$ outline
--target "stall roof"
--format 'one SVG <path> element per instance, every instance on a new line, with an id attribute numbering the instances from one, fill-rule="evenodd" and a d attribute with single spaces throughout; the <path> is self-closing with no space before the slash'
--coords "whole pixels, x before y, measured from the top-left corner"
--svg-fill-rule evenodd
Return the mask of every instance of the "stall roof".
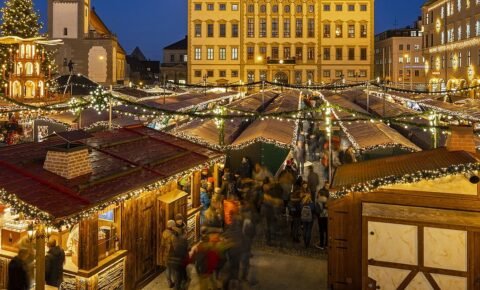
<path id="1" fill-rule="evenodd" d="M 228 105 L 227 107 L 231 109 L 238 110 L 253 112 L 258 112 L 263 109 L 263 105 L 267 106 L 274 98 L 278 96 L 278 93 L 274 91 L 265 91 L 263 95 L 260 93 L 253 94 L 243 99 L 235 101 Z"/>
<path id="2" fill-rule="evenodd" d="M 475 156 L 465 151 L 448 151 L 445 147 L 437 149 L 419 152 L 355 163 L 343 165 L 337 168 L 333 179 L 332 188 L 335 190 L 347 190 L 366 183 L 371 183 L 378 179 L 394 177 L 400 178 L 419 173 L 424 172 L 448 168 L 452 166 L 464 165 L 474 163 L 478 163 L 479 159 Z"/>
<path id="3" fill-rule="evenodd" d="M 223 154 L 219 152 L 175 137 L 171 135 L 141 126 L 133 126 L 111 131 L 94 132 L 92 137 L 81 142 L 90 148 L 90 159 L 93 169 L 93 173 L 69 180 L 43 169 L 43 164 L 49 147 L 66 143 L 58 137 L 42 143 L 30 143 L 0 148 L 0 187 L 10 194 L 15 195 L 18 199 L 47 213 L 56 218 L 64 218 L 77 214 L 129 192 L 169 178 L 195 167 L 204 165 L 210 161 L 223 158 Z"/>
<path id="4" fill-rule="evenodd" d="M 352 112 L 334 110 L 341 122 L 344 132 L 349 138 L 356 149 L 365 150 L 373 149 L 378 146 L 395 147 L 393 146 L 404 147 L 412 151 L 420 151 L 421 149 L 398 132 L 385 124 L 381 122 L 377 122 L 373 123 L 368 120 L 368 114 L 366 111 L 348 99 L 343 96 L 327 93 L 328 97 L 324 98 L 328 101 L 333 104 L 362 114 L 354 117 Z M 366 117 L 366 121 L 362 120 L 350 120 L 352 117 L 362 119 Z M 361 94 L 359 94 L 354 91 L 354 95 L 357 96 Z M 367 115 L 362 118 L 363 114 Z"/>

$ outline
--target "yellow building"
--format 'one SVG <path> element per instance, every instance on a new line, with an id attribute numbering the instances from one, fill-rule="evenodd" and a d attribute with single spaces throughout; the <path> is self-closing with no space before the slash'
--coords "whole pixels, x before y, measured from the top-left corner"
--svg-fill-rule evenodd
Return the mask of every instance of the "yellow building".
<path id="1" fill-rule="evenodd" d="M 348 81 L 361 81 L 370 80 L 373 75 L 374 13 L 374 0 L 354 1 L 300 0 L 238 0 L 234 1 L 188 0 L 188 30 L 189 34 L 188 61 L 188 82 L 193 83 L 230 83 L 251 82 L 263 80 L 295 84 L 328 83 L 344 79 Z"/>
<path id="2" fill-rule="evenodd" d="M 426 74 L 429 87 L 432 91 L 459 89 L 467 87 L 480 85 L 480 80 L 478 68 L 480 64 L 480 1 L 474 0 L 465 0 L 461 1 L 457 0 L 427 0 L 422 8 L 423 18 L 424 40 L 424 54 L 426 61 Z M 474 93 L 479 96 L 479 89 Z"/>

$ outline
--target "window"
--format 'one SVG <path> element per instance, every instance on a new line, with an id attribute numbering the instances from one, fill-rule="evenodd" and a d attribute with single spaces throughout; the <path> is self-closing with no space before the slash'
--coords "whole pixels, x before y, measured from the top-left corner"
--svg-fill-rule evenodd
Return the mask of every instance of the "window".
<path id="1" fill-rule="evenodd" d="M 235 77 L 233 78 L 238 77 L 239 73 L 238 75 L 238 70 L 232 70 L 231 73 L 231 77 Z"/>
<path id="2" fill-rule="evenodd" d="M 355 78 L 355 70 L 347 70 L 347 77 L 353 78 L 354 76 Z"/>
<path id="3" fill-rule="evenodd" d="M 462 66 L 462 54 L 463 53 L 459 52 L 458 57 L 458 67 L 461 68 Z"/>
<path id="4" fill-rule="evenodd" d="M 336 60 L 342 60 L 343 58 L 343 49 L 341 48 L 336 48 Z"/>
<path id="5" fill-rule="evenodd" d="M 272 18 L 271 31 L 272 36 L 273 38 L 277 38 L 279 35 L 279 29 L 278 22 L 278 18 Z"/>
<path id="6" fill-rule="evenodd" d="M 308 21 L 308 26 L 307 37 L 311 38 L 315 36 L 315 19 L 311 18 L 309 18 Z"/>
<path id="7" fill-rule="evenodd" d="M 247 49 L 247 60 L 253 60 L 254 58 L 254 47 L 252 46 L 248 46 Z"/>
<path id="8" fill-rule="evenodd" d="M 277 47 L 271 47 L 271 55 L 272 59 L 279 59 L 279 48 Z"/>
<path id="9" fill-rule="evenodd" d="M 260 46 L 259 48 L 259 52 L 261 56 L 265 58 L 267 53 L 267 47 L 265 46 Z"/>
<path id="10" fill-rule="evenodd" d="M 367 25 L 365 24 L 360 24 L 360 34 L 361 38 L 366 38 L 367 36 Z"/>
<path id="11" fill-rule="evenodd" d="M 324 24 L 323 35 L 324 38 L 330 38 L 331 32 L 331 28 L 330 24 Z"/>
<path id="12" fill-rule="evenodd" d="M 194 72 L 194 76 L 197 77 L 201 77 L 202 75 L 202 71 L 200 70 L 195 70 Z"/>
<path id="13" fill-rule="evenodd" d="M 66 36 L 68 35 L 68 28 L 64 28 L 63 35 Z"/>
<path id="14" fill-rule="evenodd" d="M 421 50 L 420 49 L 420 45 L 416 44 L 414 46 L 414 50 L 417 51 Z"/>
<path id="15" fill-rule="evenodd" d="M 419 70 L 415 70 L 414 73 L 415 77 L 419 77 L 419 74 L 420 76 Z"/>
<path id="16" fill-rule="evenodd" d="M 214 37 L 214 24 L 207 24 L 207 37 Z"/>
<path id="17" fill-rule="evenodd" d="M 417 56 L 415 56 L 414 59 L 414 63 L 418 64 L 420 62 L 420 58 Z"/>
<path id="18" fill-rule="evenodd" d="M 255 22 L 254 18 L 248 18 L 247 23 L 247 37 L 251 37 L 250 38 L 254 37 L 255 32 L 254 26 L 255 28 Z"/>
<path id="19" fill-rule="evenodd" d="M 201 37 L 202 28 L 202 24 L 201 23 L 197 23 L 196 25 L 195 23 L 195 37 Z"/>
<path id="20" fill-rule="evenodd" d="M 226 60 L 226 49 L 225 47 L 221 47 L 219 50 L 219 59 L 222 60 Z"/>
<path id="21" fill-rule="evenodd" d="M 336 70 L 335 73 L 335 77 L 339 78 L 343 78 L 344 77 L 343 72 L 342 70 Z"/>
<path id="22" fill-rule="evenodd" d="M 254 13 L 255 11 L 254 5 L 253 4 L 249 4 L 247 8 L 248 13 Z"/>
<path id="23" fill-rule="evenodd" d="M 471 64 L 471 53 L 470 49 L 467 53 L 467 66 L 470 66 Z"/>
<path id="24" fill-rule="evenodd" d="M 404 62 L 404 58 L 403 57 L 399 57 L 398 63 L 402 64 Z"/>
<path id="25" fill-rule="evenodd" d="M 262 70 L 260 72 L 260 80 L 263 81 L 267 80 L 267 72 L 268 71 Z"/>
<path id="26" fill-rule="evenodd" d="M 302 71 L 295 71 L 295 80 L 296 84 L 301 84 L 302 82 Z"/>
<path id="27" fill-rule="evenodd" d="M 330 78 L 331 74 L 331 71 L 329 70 L 323 70 L 323 77 L 328 78 Z"/>
<path id="28" fill-rule="evenodd" d="M 291 48 L 289 47 L 284 47 L 284 51 L 283 55 L 284 59 L 290 59 L 291 57 Z"/>
<path id="29" fill-rule="evenodd" d="M 214 58 L 214 49 L 212 48 L 207 48 L 207 60 L 213 60 Z"/>
<path id="30" fill-rule="evenodd" d="M 355 5 L 353 4 L 349 4 L 348 7 L 348 11 L 355 11 Z"/>
<path id="31" fill-rule="evenodd" d="M 367 48 L 361 48 L 360 51 L 360 59 L 363 60 L 367 60 Z"/>
<path id="32" fill-rule="evenodd" d="M 296 47 L 295 50 L 295 56 L 297 60 L 301 61 L 303 58 L 303 48 L 301 47 Z"/>
<path id="33" fill-rule="evenodd" d="M 239 4 L 232 4 L 231 8 L 232 6 L 232 11 L 238 11 L 239 6 L 237 5 Z"/>
<path id="34" fill-rule="evenodd" d="M 296 21 L 296 32 L 295 34 L 297 38 L 299 38 L 303 37 L 303 20 L 299 18 L 297 18 Z"/>
<path id="35" fill-rule="evenodd" d="M 238 60 L 238 48 L 234 47 L 233 49 L 232 47 L 231 59 L 234 60 Z"/>
<path id="36" fill-rule="evenodd" d="M 302 5 L 297 5 L 296 8 L 296 13 L 302 13 L 303 12 L 303 8 Z"/>
<path id="37" fill-rule="evenodd" d="M 348 60 L 355 60 L 355 48 L 348 48 Z"/>
<path id="38" fill-rule="evenodd" d="M 255 80 L 255 72 L 253 71 L 248 71 L 247 74 L 247 82 L 249 83 L 253 83 Z"/>
<path id="39" fill-rule="evenodd" d="M 174 62 L 175 60 L 175 55 L 171 54 L 173 55 L 170 55 L 170 62 Z"/>
<path id="40" fill-rule="evenodd" d="M 237 23 L 233 23 L 231 27 L 232 29 L 232 36 L 233 38 L 237 38 L 239 35 L 239 27 Z"/>
<path id="41" fill-rule="evenodd" d="M 200 3 L 195 3 L 194 6 L 194 10 L 197 11 L 201 11 L 202 9 L 202 4 Z"/>
<path id="42" fill-rule="evenodd" d="M 310 83 L 313 82 L 315 73 L 313 70 L 307 70 L 307 79 Z"/>
<path id="43" fill-rule="evenodd" d="M 214 71 L 212 70 L 208 70 L 207 73 L 207 77 L 214 77 Z"/>
<path id="44" fill-rule="evenodd" d="M 313 47 L 308 47 L 307 50 L 307 60 L 315 60 L 315 48 Z"/>
<path id="45" fill-rule="evenodd" d="M 458 41 L 459 40 L 463 39 L 462 38 L 462 28 L 463 27 L 459 26 L 457 32 Z"/>
<path id="46" fill-rule="evenodd" d="M 224 70 L 220 70 L 219 73 L 219 77 L 221 77 L 225 78 L 226 76 L 226 71 Z"/>
<path id="47" fill-rule="evenodd" d="M 290 5 L 285 5 L 284 8 L 284 13 L 290 13 Z"/>
<path id="48" fill-rule="evenodd" d="M 335 7 L 336 7 L 336 11 L 342 11 L 343 9 L 343 5 L 341 4 L 336 4 Z"/>
<path id="49" fill-rule="evenodd" d="M 349 24 L 348 27 L 348 37 L 351 38 L 355 38 L 355 25 L 353 24 Z"/>
<path id="50" fill-rule="evenodd" d="M 283 29 L 284 33 L 284 38 L 290 38 L 291 34 L 291 29 L 290 20 L 289 18 L 285 18 L 284 21 L 284 25 Z"/>
<path id="51" fill-rule="evenodd" d="M 197 60 L 201 60 L 202 53 L 201 48 L 195 48 L 195 52 L 194 59 Z"/>
<path id="52" fill-rule="evenodd" d="M 272 8 L 272 13 L 278 13 L 278 5 L 273 5 Z"/>
<path id="53" fill-rule="evenodd" d="M 336 24 L 335 32 L 336 36 L 336 38 L 342 38 L 343 36 L 343 25 L 341 24 Z"/>
<path id="54" fill-rule="evenodd" d="M 323 60 L 330 60 L 331 58 L 330 52 L 330 48 L 326 47 L 324 47 L 323 50 Z"/>
<path id="55" fill-rule="evenodd" d="M 470 38 L 471 34 L 470 24 L 466 24 L 466 38 Z"/>
<path id="56" fill-rule="evenodd" d="M 361 4 L 360 7 L 360 11 L 367 11 L 367 5 L 365 4 Z"/>
<path id="57" fill-rule="evenodd" d="M 308 8 L 308 12 L 310 13 L 314 13 L 315 11 L 315 6 L 313 5 L 309 5 Z"/>
<path id="58" fill-rule="evenodd" d="M 212 3 L 208 3 L 207 6 L 207 10 L 212 11 L 214 10 L 214 4 Z"/>
<path id="59" fill-rule="evenodd" d="M 404 47 L 404 45 L 402 44 L 399 45 L 399 50 L 402 51 L 403 51 Z"/>
<path id="60" fill-rule="evenodd" d="M 406 49 L 407 47 L 407 51 L 410 51 L 411 46 L 409 45 L 411 44 L 407 44 Z"/>
<path id="61" fill-rule="evenodd" d="M 226 4 L 224 3 L 220 3 L 219 6 L 219 10 L 222 11 L 226 11 Z"/>
<path id="62" fill-rule="evenodd" d="M 260 18 L 259 29 L 259 37 L 264 38 L 267 36 L 267 27 L 266 18 Z"/>
<path id="63" fill-rule="evenodd" d="M 226 37 L 226 24 L 224 23 L 220 23 L 219 26 L 219 37 Z"/>
<path id="64" fill-rule="evenodd" d="M 361 78 L 366 77 L 367 77 L 367 71 L 365 70 L 360 70 L 360 77 L 363 77 Z"/>
<path id="65" fill-rule="evenodd" d="M 260 8 L 260 13 L 266 13 L 266 5 L 261 5 Z"/>
<path id="66" fill-rule="evenodd" d="M 324 4 L 323 7 L 323 11 L 331 11 L 331 7 L 330 4 Z"/>

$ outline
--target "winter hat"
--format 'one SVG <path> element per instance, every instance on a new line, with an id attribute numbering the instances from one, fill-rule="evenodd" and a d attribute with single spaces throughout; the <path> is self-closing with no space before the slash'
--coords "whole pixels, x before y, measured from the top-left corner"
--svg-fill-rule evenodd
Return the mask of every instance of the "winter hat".
<path id="1" fill-rule="evenodd" d="M 173 220 L 168 220 L 166 225 L 168 229 L 171 229 L 175 227 L 176 226 L 176 222 Z"/>

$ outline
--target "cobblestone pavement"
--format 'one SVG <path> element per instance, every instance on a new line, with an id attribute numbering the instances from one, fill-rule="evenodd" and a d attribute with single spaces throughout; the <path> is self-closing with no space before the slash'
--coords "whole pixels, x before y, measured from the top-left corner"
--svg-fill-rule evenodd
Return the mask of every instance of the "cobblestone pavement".
<path id="1" fill-rule="evenodd" d="M 256 240 L 254 246 L 253 257 L 251 260 L 253 277 L 249 280 L 258 280 L 258 284 L 253 286 L 243 283 L 239 289 L 244 290 L 325 290 L 327 289 L 327 256 L 325 251 L 322 251 L 312 246 L 306 249 L 302 243 L 295 243 L 290 239 L 288 222 L 284 216 L 283 218 L 279 220 L 274 242 L 270 245 L 266 244 L 264 236 L 263 226 L 259 227 Z M 169 289 L 166 282 L 165 276 L 163 273 L 143 290 L 165 290 Z M 194 268 L 189 266 L 190 276 L 192 279 L 189 290 L 198 290 L 199 287 Z M 312 245 L 318 242 L 318 228 L 315 222 L 313 230 Z"/>

